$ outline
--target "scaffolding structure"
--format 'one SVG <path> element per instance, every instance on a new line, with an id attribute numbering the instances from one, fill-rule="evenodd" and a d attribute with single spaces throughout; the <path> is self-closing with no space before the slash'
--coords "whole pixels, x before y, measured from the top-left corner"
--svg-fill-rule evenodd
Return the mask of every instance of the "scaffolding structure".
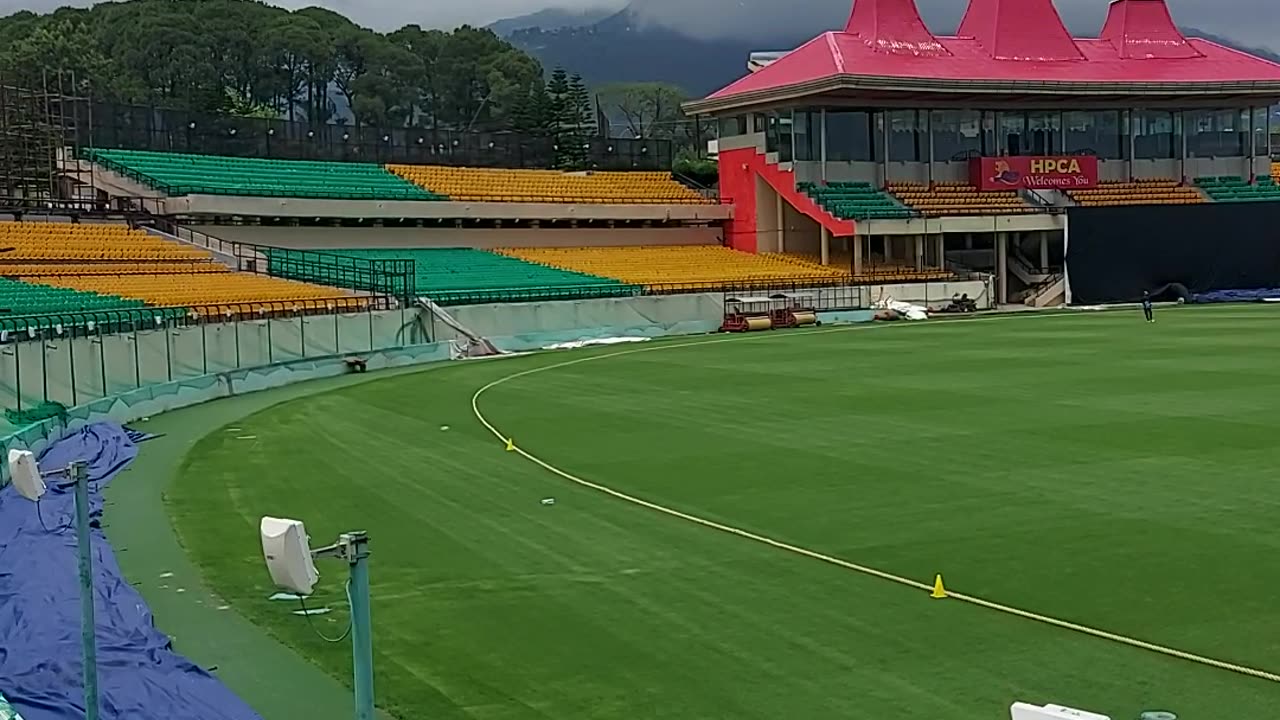
<path id="1" fill-rule="evenodd" d="M 8 83 L 0 76 L 0 197 L 14 199 L 51 199 L 65 196 L 60 190 L 60 178 L 64 175 L 60 166 L 65 148 L 77 138 L 79 103 L 65 92 L 64 87 L 74 87 L 74 79 L 63 73 L 45 73 L 38 88 L 24 87 Z"/>

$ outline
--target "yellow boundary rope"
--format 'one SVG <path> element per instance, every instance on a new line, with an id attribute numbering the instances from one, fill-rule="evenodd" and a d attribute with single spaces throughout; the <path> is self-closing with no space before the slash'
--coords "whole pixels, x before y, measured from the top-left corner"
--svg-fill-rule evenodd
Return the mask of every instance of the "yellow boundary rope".
<path id="1" fill-rule="evenodd" d="M 505 383 L 530 375 L 585 363 L 635 354 L 739 341 L 739 338 L 719 338 L 710 340 L 651 346 L 583 357 L 517 372 L 492 381 L 476 391 L 471 398 L 472 411 L 477 420 L 508 449 L 553 474 L 578 485 L 675 518 L 825 563 L 923 591 L 933 591 L 933 585 L 921 582 L 805 548 L 648 501 L 580 477 L 547 462 L 518 446 L 485 417 L 479 407 L 479 400 L 488 391 Z M 947 596 L 976 606 L 1144 650 L 1243 675 L 1280 683 L 1280 675 L 1268 671 L 1232 663 L 1009 606 L 980 598 L 947 590 Z M 861 329 L 855 326 L 807 332 L 805 336 Z M 786 337 L 777 335 L 755 336 L 755 338 Z"/>

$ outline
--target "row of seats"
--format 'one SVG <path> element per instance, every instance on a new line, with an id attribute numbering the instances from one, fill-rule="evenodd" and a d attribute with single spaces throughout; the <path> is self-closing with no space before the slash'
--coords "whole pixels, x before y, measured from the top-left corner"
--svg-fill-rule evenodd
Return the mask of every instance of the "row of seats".
<path id="1" fill-rule="evenodd" d="M 546 299 L 623 296 L 636 294 L 637 289 L 612 278 L 525 262 L 509 256 L 468 248 L 415 248 L 393 249 L 346 248 L 327 251 L 337 255 L 373 260 L 392 259 L 414 260 L 416 292 L 442 302 L 468 301 L 479 302 L 519 298 L 524 299 Z M 274 257 L 268 252 L 268 260 L 274 274 L 286 275 L 292 271 L 286 260 L 288 256 Z"/>
<path id="2" fill-rule="evenodd" d="M 230 268 L 223 264 L 211 261 L 181 263 L 165 262 L 81 262 L 65 260 L 61 262 L 0 262 L 0 271 L 9 276 L 30 277 L 76 276 L 81 275 L 112 275 L 121 276 L 147 274 L 224 273 L 231 272 Z"/>
<path id="3" fill-rule="evenodd" d="M 24 315 L 104 311 L 136 308 L 145 306 L 144 302 L 114 296 L 21 281 L 0 276 L 0 318 Z"/>
<path id="4" fill-rule="evenodd" d="M 98 162 L 171 195 L 200 194 L 364 200 L 374 199 L 397 200 L 441 200 L 445 198 L 408 181 L 375 164 L 245 158 L 143 151 L 90 149 L 84 152 L 88 159 Z"/>
<path id="5" fill-rule="evenodd" d="M 367 306 L 368 300 L 339 289 L 235 271 L 215 261 L 211 253 L 122 225 L 24 222 L 2 222 L 0 232 L 0 276 L 29 293 L 52 293 L 50 302 L 14 303 L 16 313 L 100 310 L 146 306 L 223 306 L 237 304 L 350 309 Z M 224 312 L 218 308 L 204 308 L 202 312 Z"/>
<path id="6" fill-rule="evenodd" d="M 1081 206 L 1106 206 L 1163 204 L 1170 205 L 1200 204 L 1206 201 L 1204 197 L 1196 188 L 1184 185 L 1174 179 L 1145 179 L 1140 180 L 1117 182 L 1101 182 L 1096 188 L 1072 190 L 1067 192 L 1071 199 Z"/>
<path id="7" fill-rule="evenodd" d="M 664 172 L 572 172 L 403 165 L 382 166 L 376 164 L 246 158 L 133 150 L 87 149 L 83 156 L 169 195 L 201 194 L 364 200 L 455 200 L 465 202 L 520 202 L 618 204 L 706 204 L 712 202 Z"/>
<path id="8" fill-rule="evenodd" d="M 930 184 L 907 182 L 893 182 L 888 185 L 889 191 L 906 205 L 923 215 L 931 217 L 954 215 L 1000 215 L 1033 213 L 1042 211 L 1019 198 L 1017 191 L 983 191 L 968 183 L 959 181 L 946 181 Z"/>
<path id="9" fill-rule="evenodd" d="M 827 266 L 822 265 L 820 256 L 801 253 L 768 254 L 783 259 L 796 265 L 811 274 L 829 273 L 839 276 L 850 276 L 859 281 L 894 282 L 909 282 L 947 279 L 952 275 L 946 271 L 937 269 L 918 270 L 906 265 L 867 262 L 862 271 L 856 275 L 852 275 L 853 258 L 851 253 L 829 253 Z"/>
<path id="10" fill-rule="evenodd" d="M 743 252 L 716 245 L 695 245 L 691 246 L 647 246 L 548 248 L 507 248 L 496 251 L 528 262 L 616 279 L 627 284 L 651 286 L 668 286 L 709 287 L 732 283 L 776 282 L 797 281 L 824 274 L 773 256 Z"/>
<path id="11" fill-rule="evenodd" d="M 1196 182 L 1203 191 L 1216 202 L 1236 202 L 1275 201 L 1280 200 L 1280 184 L 1270 176 L 1261 176 L 1253 183 L 1242 177 L 1236 176 L 1196 177 Z"/>
<path id="12" fill-rule="evenodd" d="M 168 241 L 122 225 L 27 222 L 0 222 L 0 260 L 5 262 L 58 260 L 79 261 L 123 261 L 136 260 L 189 262 L 210 260 L 211 256 L 206 251 Z"/>
<path id="13" fill-rule="evenodd" d="M 25 279 L 52 286 L 140 300 L 148 304 L 163 306 L 198 306 L 198 311 L 219 315 L 223 310 L 209 305 L 236 305 L 263 308 L 279 305 L 289 308 L 313 307 L 352 310 L 367 306 L 367 299 L 346 294 L 333 289 L 294 281 L 239 272 L 226 273 L 133 275 L 122 277 L 102 275 L 54 276 L 36 276 Z"/>
<path id="14" fill-rule="evenodd" d="M 389 170 L 421 187 L 443 194 L 456 201 L 467 202 L 515 202 L 613 204 L 705 204 L 711 202 L 694 190 L 674 180 L 668 172 L 563 172 L 551 170 L 527 170 L 405 165 L 388 165 Z"/>
<path id="15" fill-rule="evenodd" d="M 869 219 L 891 219 L 913 217 L 914 213 L 891 195 L 865 182 L 832 181 L 824 185 L 807 182 L 797 183 L 797 189 L 806 194 L 827 211 L 837 218 L 858 220 Z"/>

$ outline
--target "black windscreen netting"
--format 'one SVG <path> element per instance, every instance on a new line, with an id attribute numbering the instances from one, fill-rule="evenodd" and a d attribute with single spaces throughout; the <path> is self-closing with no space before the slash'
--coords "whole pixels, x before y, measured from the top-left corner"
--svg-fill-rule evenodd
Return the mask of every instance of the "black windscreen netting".
<path id="1" fill-rule="evenodd" d="M 1280 202 L 1257 202 L 1249 203 L 1215 203 L 1175 206 L 1132 206 L 1068 209 L 1067 271 L 1074 305 L 1138 301 L 1143 291 L 1166 294 L 1180 285 L 1193 294 L 1235 289 L 1280 288 Z"/>

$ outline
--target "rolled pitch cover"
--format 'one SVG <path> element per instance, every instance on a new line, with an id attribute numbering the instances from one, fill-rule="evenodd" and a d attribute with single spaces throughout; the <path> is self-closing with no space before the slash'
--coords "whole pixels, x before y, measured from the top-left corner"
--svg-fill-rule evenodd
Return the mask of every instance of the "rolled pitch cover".
<path id="1" fill-rule="evenodd" d="M 793 316 L 797 325 L 803 326 L 810 325 L 815 325 L 817 321 L 816 313 L 809 311 L 799 311 L 793 313 Z"/>
<path id="2" fill-rule="evenodd" d="M 767 330 L 772 328 L 772 320 L 767 317 L 752 317 L 747 319 L 747 331 Z"/>

